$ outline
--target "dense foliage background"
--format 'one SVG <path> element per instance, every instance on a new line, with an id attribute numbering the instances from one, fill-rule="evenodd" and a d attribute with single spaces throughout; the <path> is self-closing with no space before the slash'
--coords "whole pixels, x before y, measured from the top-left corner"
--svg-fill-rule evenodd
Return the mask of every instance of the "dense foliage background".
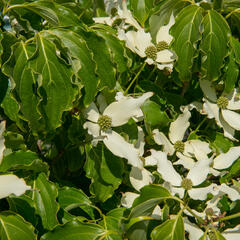
<path id="1" fill-rule="evenodd" d="M 185 0 L 131 0 L 127 1 L 101 0 L 0 0 L 0 9 L 0 200 L 0 240 L 66 240 L 97 240 L 193 239 L 240 239 L 240 185 L 239 181 L 240 167 L 240 147 L 239 143 L 240 117 L 239 73 L 240 59 L 240 0 L 215 0 L 211 1 Z"/>

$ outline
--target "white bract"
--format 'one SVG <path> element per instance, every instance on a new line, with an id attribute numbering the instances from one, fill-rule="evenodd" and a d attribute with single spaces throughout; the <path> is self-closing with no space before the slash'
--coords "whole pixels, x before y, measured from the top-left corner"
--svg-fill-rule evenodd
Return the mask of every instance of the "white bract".
<path id="1" fill-rule="evenodd" d="M 169 188 L 170 191 L 174 194 L 178 194 L 182 199 L 186 190 L 192 199 L 199 200 L 205 200 L 208 193 L 213 191 L 214 185 L 211 185 L 207 187 L 201 188 L 192 188 L 199 185 L 205 181 L 209 173 L 208 165 L 210 164 L 210 161 L 199 161 L 187 174 L 186 178 L 182 178 L 179 173 L 175 170 L 171 162 L 167 158 L 167 154 L 164 152 L 151 150 L 152 155 L 146 158 L 146 165 L 157 165 L 157 170 L 161 175 L 163 180 L 166 181 L 165 187 Z"/>
<path id="2" fill-rule="evenodd" d="M 137 118 L 143 114 L 140 108 L 145 101 L 153 95 L 153 92 L 148 92 L 139 97 L 135 98 L 131 97 L 123 97 L 107 106 L 106 105 L 102 98 L 98 98 L 100 112 L 99 112 L 97 107 L 95 103 L 91 103 L 89 107 L 85 110 L 86 117 L 89 121 L 85 122 L 83 126 L 86 129 L 88 129 L 88 133 L 94 137 L 93 143 L 99 140 L 103 141 L 105 145 L 114 155 L 127 159 L 130 164 L 135 167 L 142 168 L 142 162 L 139 158 L 139 152 L 134 146 L 134 145 L 129 143 L 121 136 L 116 132 L 111 130 L 111 127 L 115 127 L 123 125 L 127 123 L 130 118 Z"/>
<path id="3" fill-rule="evenodd" d="M 125 41 L 126 45 L 129 49 L 137 54 L 141 57 L 146 59 L 145 61 L 149 64 L 156 64 L 158 68 L 162 70 L 162 69 L 166 68 L 173 69 L 174 56 L 173 52 L 169 50 L 169 46 L 172 40 L 172 36 L 168 33 L 171 26 L 175 23 L 173 14 L 171 16 L 169 23 L 165 26 L 160 27 L 156 38 L 157 42 L 156 47 L 153 43 L 152 38 L 149 32 L 147 34 L 143 28 L 139 28 L 135 31 L 130 31 L 126 32 L 122 29 L 119 29 L 118 34 L 119 39 Z"/>
<path id="4" fill-rule="evenodd" d="M 30 190 L 31 188 L 30 186 L 26 185 L 25 181 L 22 179 L 21 179 L 14 175 L 10 174 L 8 175 L 0 175 L 0 199 L 8 197 L 10 194 L 14 194 L 17 196 L 19 196 L 25 193 L 26 190 Z"/>
<path id="5" fill-rule="evenodd" d="M 202 113 L 207 114 L 208 118 L 215 118 L 216 122 L 219 127 L 223 128 L 224 132 L 224 135 L 232 140 L 236 140 L 234 137 L 235 130 L 240 130 L 240 114 L 234 111 L 236 110 L 240 110 L 240 99 L 238 95 L 238 90 L 234 89 L 231 93 L 227 95 L 223 94 L 219 97 L 218 98 L 215 89 L 211 86 L 211 82 L 206 80 L 201 80 L 200 85 L 205 97 L 203 99 L 204 102 L 203 107 Z"/>
<path id="6" fill-rule="evenodd" d="M 153 137 L 156 143 L 163 146 L 163 151 L 169 155 L 173 155 L 176 150 L 176 156 L 180 159 L 179 161 L 184 160 L 185 164 L 195 162 L 193 158 L 196 158 L 197 160 L 206 159 L 211 150 L 208 143 L 204 142 L 200 140 L 190 140 L 183 142 L 184 137 L 185 133 L 188 128 L 190 124 L 189 119 L 191 115 L 187 108 L 185 108 L 182 114 L 180 114 L 176 120 L 170 124 L 169 135 L 168 133 L 169 139 L 161 132 L 157 129 L 153 130 Z M 176 164 L 180 164 L 177 161 Z"/>

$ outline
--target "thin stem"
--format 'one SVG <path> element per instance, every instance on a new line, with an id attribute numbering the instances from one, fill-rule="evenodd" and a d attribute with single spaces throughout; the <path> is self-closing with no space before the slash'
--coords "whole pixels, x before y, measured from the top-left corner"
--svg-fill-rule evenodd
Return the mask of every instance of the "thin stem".
<path id="1" fill-rule="evenodd" d="M 183 98 L 189 86 L 189 81 L 184 81 L 183 84 L 182 93 L 181 91 L 181 95 Z"/>
<path id="2" fill-rule="evenodd" d="M 197 132 L 199 129 L 207 119 L 207 117 L 205 117 L 200 123 L 197 127 L 193 132 L 193 133 L 197 133 Z"/>
<path id="3" fill-rule="evenodd" d="M 235 214 L 221 218 L 220 218 L 217 220 L 215 221 L 224 221 L 235 218 L 240 217 L 240 213 L 237 213 Z"/>
<path id="4" fill-rule="evenodd" d="M 154 65 L 154 67 L 152 71 L 150 73 L 147 79 L 147 81 L 150 80 L 153 74 L 157 68 L 157 65 Z"/>
<path id="5" fill-rule="evenodd" d="M 146 64 L 146 62 L 143 63 L 143 64 L 136 75 L 135 76 L 127 88 L 124 93 L 124 95 L 127 94 L 127 93 L 131 87 L 138 77 L 144 68 Z"/>

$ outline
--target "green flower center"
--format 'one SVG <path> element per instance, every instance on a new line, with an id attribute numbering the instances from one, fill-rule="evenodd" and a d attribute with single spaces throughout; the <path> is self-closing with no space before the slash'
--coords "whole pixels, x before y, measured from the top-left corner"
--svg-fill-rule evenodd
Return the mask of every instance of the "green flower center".
<path id="1" fill-rule="evenodd" d="M 155 60 L 156 60 L 157 56 L 157 50 L 155 46 L 150 46 L 145 49 L 145 53 L 147 57 L 152 59 Z"/>
<path id="2" fill-rule="evenodd" d="M 221 96 L 220 96 L 217 101 L 217 104 L 219 108 L 224 109 L 228 106 L 228 98 Z"/>
<path id="3" fill-rule="evenodd" d="M 185 190 L 191 190 L 193 185 L 192 181 L 191 180 L 191 179 L 186 178 L 182 180 L 181 185 Z"/>
<path id="4" fill-rule="evenodd" d="M 98 122 L 97 122 L 101 129 L 102 130 L 106 130 L 110 128 L 111 128 L 112 120 L 109 116 L 105 115 L 103 115 L 98 118 Z"/>
<path id="5" fill-rule="evenodd" d="M 209 216 L 213 216 L 214 214 L 214 212 L 212 208 L 207 208 L 205 211 L 206 215 Z"/>
<path id="6" fill-rule="evenodd" d="M 164 41 L 159 41 L 161 42 L 158 42 L 156 47 L 157 49 L 157 51 L 161 51 L 169 48 L 169 47 L 168 43 Z"/>
<path id="7" fill-rule="evenodd" d="M 210 240 L 217 240 L 216 234 L 213 232 L 208 232 L 208 236 Z"/>
<path id="8" fill-rule="evenodd" d="M 183 153 L 184 149 L 184 143 L 181 141 L 177 141 L 174 145 L 175 150 L 179 152 Z"/>

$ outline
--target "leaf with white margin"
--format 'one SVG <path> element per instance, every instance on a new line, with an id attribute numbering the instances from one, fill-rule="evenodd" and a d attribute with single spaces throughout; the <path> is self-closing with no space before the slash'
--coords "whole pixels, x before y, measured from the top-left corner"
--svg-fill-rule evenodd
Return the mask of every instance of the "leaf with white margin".
<path id="1" fill-rule="evenodd" d="M 127 159 L 129 164 L 135 167 L 142 168 L 143 166 L 143 164 L 139 157 L 139 151 L 135 148 L 133 144 L 131 144 L 124 140 L 124 138 L 120 135 L 114 131 L 108 130 L 109 131 L 105 131 L 102 135 L 104 136 L 103 141 L 106 147 L 115 155 L 119 157 Z"/>
<path id="2" fill-rule="evenodd" d="M 240 147 L 231 147 L 227 153 L 223 153 L 216 157 L 213 162 L 213 168 L 218 169 L 225 169 L 230 167 L 240 156 Z"/>
<path id="3" fill-rule="evenodd" d="M 128 122 L 130 118 L 134 117 L 138 117 L 140 108 L 145 101 L 153 95 L 153 93 L 151 92 L 146 92 L 148 93 L 144 93 L 141 97 L 135 98 L 129 97 L 120 99 L 118 102 L 114 102 L 107 106 L 102 115 L 106 115 L 112 118 L 112 126 L 120 126 Z"/>
<path id="4" fill-rule="evenodd" d="M 5 127 L 6 123 L 7 122 L 3 121 L 0 123 L 0 164 L 1 164 L 3 156 L 3 153 L 5 149 L 5 145 L 4 144 L 5 140 L 3 136 L 3 132 L 5 131 Z"/>
<path id="5" fill-rule="evenodd" d="M 17 176 L 9 174 L 10 175 L 0 175 L 0 199 L 4 198 L 10 195 L 10 194 L 14 194 L 17 196 L 19 196 L 25 193 L 26 190 L 30 190 L 31 188 L 30 186 L 26 185 L 26 184 L 24 180 L 17 177 Z"/>
<path id="6" fill-rule="evenodd" d="M 169 139 L 170 139 L 172 143 L 174 143 L 178 141 L 182 141 L 184 137 L 184 135 L 186 131 L 190 124 L 189 121 L 189 119 L 191 116 L 190 112 L 186 109 L 185 109 L 183 113 L 179 115 L 177 119 L 173 122 L 170 124 L 169 133 Z"/>

